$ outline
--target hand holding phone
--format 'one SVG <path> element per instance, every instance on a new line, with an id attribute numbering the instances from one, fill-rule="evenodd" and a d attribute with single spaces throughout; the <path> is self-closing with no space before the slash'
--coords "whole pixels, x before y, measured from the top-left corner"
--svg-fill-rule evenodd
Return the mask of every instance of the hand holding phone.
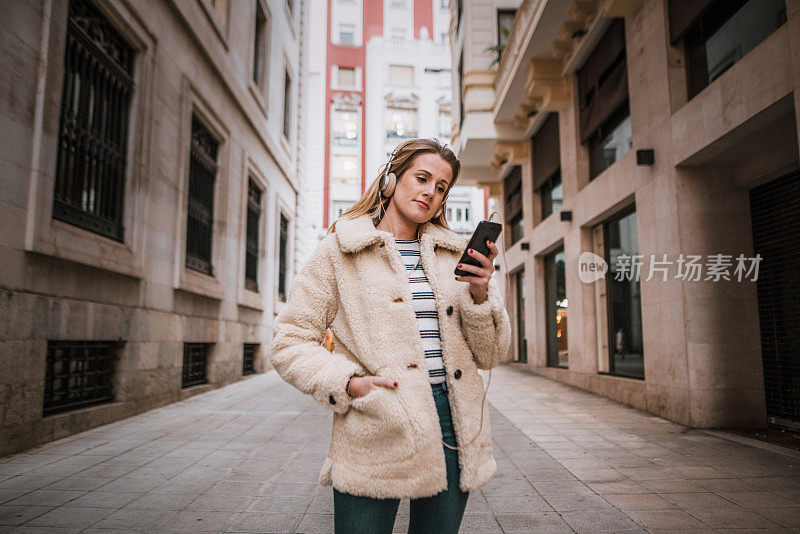
<path id="1" fill-rule="evenodd" d="M 488 258 L 490 251 L 486 242 L 489 241 L 495 243 L 502 230 L 502 224 L 487 221 L 481 221 L 476 228 L 466 248 L 476 250 Z M 478 259 L 468 254 L 467 250 L 465 249 L 459 261 L 462 264 L 469 264 L 478 267 L 483 267 Z M 458 276 L 474 276 L 474 273 L 469 272 L 456 268 L 454 272 Z"/>

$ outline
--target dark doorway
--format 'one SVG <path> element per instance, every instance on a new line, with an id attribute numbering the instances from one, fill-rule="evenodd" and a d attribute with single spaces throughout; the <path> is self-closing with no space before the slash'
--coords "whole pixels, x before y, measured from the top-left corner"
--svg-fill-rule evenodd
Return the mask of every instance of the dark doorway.
<path id="1" fill-rule="evenodd" d="M 800 431 L 800 271 L 798 263 L 800 259 L 800 170 L 790 174 L 767 183 L 750 191 L 751 214 L 754 246 L 754 252 L 761 257 L 757 282 L 759 312 L 768 424 Z"/>

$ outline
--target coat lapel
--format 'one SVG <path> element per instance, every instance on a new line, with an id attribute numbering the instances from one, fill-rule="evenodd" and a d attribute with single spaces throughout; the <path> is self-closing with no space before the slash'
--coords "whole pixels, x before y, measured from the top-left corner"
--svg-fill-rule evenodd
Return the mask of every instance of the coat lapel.
<path id="1" fill-rule="evenodd" d="M 355 253 L 371 245 L 380 243 L 389 244 L 394 242 L 393 235 L 389 232 L 377 229 L 374 225 L 369 215 L 363 215 L 356 218 L 341 218 L 336 224 L 336 233 L 340 249 L 346 253 Z M 458 252 L 462 252 L 466 245 L 466 239 L 451 230 L 436 225 L 430 222 L 425 222 L 420 229 L 421 244 L 428 242 L 430 247 L 437 245 Z"/>

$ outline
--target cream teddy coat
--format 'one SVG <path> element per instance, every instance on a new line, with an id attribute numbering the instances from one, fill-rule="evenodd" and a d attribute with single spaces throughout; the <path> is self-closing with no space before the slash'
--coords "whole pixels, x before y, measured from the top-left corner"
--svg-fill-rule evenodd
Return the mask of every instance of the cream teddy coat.
<path id="1" fill-rule="evenodd" d="M 445 457 L 439 420 L 430 384 L 405 267 L 391 233 L 377 229 L 367 215 L 352 219 L 339 219 L 335 231 L 324 238 L 294 281 L 286 305 L 275 319 L 270 357 L 275 370 L 284 380 L 334 412 L 330 446 L 319 476 L 319 482 L 350 494 L 380 498 L 417 498 L 434 495 L 447 488 Z M 467 283 L 454 280 L 454 269 L 468 241 L 456 233 L 428 222 L 420 227 L 421 263 L 436 297 L 444 363 L 455 432 L 459 447 L 460 489 L 471 492 L 485 484 L 495 472 L 488 407 L 484 410 L 481 434 L 466 446 L 479 432 L 484 383 L 477 370 L 494 368 L 507 354 L 511 339 L 510 322 L 493 275 L 490 281 L 487 301 L 475 305 Z M 377 386 L 363 397 L 351 399 L 344 389 L 353 374 L 385 376 L 400 382 L 395 390 Z M 332 354 L 321 345 L 329 325 L 334 335 L 335 348 Z"/>

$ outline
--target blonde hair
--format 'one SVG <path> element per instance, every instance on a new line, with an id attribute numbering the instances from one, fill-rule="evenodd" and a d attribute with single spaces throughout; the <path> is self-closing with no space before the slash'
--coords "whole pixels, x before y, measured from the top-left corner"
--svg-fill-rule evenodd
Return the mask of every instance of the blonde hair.
<path id="1" fill-rule="evenodd" d="M 450 165 L 453 177 L 447 189 L 445 195 L 449 194 L 459 175 L 461 166 L 453 151 L 435 139 L 426 139 L 419 138 L 408 140 L 398 145 L 394 151 L 394 156 L 386 173 L 394 173 L 399 181 L 405 171 L 411 167 L 417 156 L 427 153 L 437 154 Z M 378 189 L 380 178 L 384 172 L 383 167 L 380 174 L 375 178 L 359 200 L 341 214 L 340 218 L 354 219 L 366 214 L 370 215 L 375 224 L 379 223 L 393 197 L 387 197 L 381 202 Z M 445 196 L 439 216 L 430 219 L 431 223 L 448 229 L 446 218 L 446 208 L 445 204 L 447 196 Z M 336 220 L 329 228 L 327 233 L 335 232 Z"/>

